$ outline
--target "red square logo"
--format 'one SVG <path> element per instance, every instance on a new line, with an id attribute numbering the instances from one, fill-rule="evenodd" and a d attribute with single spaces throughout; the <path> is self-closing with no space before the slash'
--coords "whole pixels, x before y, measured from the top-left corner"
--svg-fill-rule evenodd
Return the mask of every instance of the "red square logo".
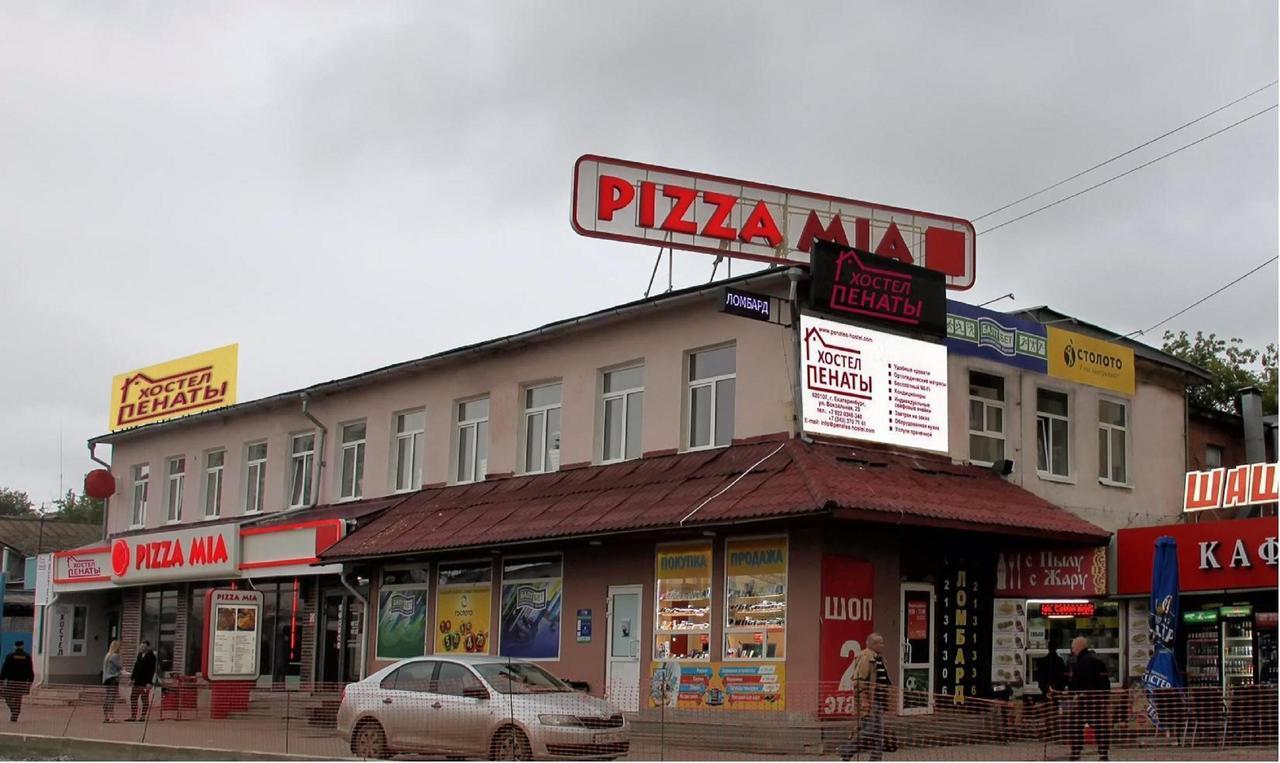
<path id="1" fill-rule="evenodd" d="M 962 231 L 930 227 L 925 230 L 925 266 L 930 269 L 939 271 L 949 276 L 961 277 L 966 275 L 965 235 Z"/>

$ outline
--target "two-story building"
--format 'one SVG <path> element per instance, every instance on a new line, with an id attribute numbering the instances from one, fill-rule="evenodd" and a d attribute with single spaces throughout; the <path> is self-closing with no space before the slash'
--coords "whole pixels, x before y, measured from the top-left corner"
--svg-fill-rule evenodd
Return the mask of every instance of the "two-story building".
<path id="1" fill-rule="evenodd" d="M 433 653 L 478 652 L 550 661 L 557 672 L 636 710 L 656 704 L 840 715 L 850 699 L 841 679 L 872 629 L 887 635 L 888 661 L 909 712 L 929 711 L 932 693 L 980 697 L 993 681 L 1029 682 L 1025 628 L 1031 588 L 1012 581 L 1013 559 L 1032 554 L 1088 590 L 1088 599 L 1106 600 L 1106 547 L 1116 527 L 1178 514 L 1186 435 L 1185 388 L 1204 373 L 1136 342 L 1122 342 L 1138 358 L 1124 393 L 973 355 L 952 352 L 948 362 L 949 455 L 803 436 L 797 424 L 797 316 L 786 272 L 775 269 L 597 311 L 513 335 L 226 408 L 95 438 L 90 445 L 111 444 L 116 491 L 108 503 L 109 543 L 60 555 L 55 560 L 56 605 L 80 607 L 98 650 L 49 658 L 49 675 L 69 680 L 91 674 L 108 640 L 119 635 L 128 657 L 142 637 L 157 645 L 166 671 L 198 673 L 205 628 L 201 603 L 209 587 L 241 586 L 265 593 L 259 665 L 263 678 L 307 685 L 351 680 L 396 658 Z M 722 312 L 724 283 L 768 297 L 768 322 Z M 1120 615 L 1098 610 L 1096 630 L 1119 643 L 1125 634 Z M 1018 316 L 1023 324 L 1073 321 L 1043 309 Z M 1125 659 L 1118 643 L 1103 647 L 1107 659 Z M 199 561 L 172 555 L 197 544 Z M 1102 330 L 1075 322 L 1073 330 L 1101 336 Z"/>

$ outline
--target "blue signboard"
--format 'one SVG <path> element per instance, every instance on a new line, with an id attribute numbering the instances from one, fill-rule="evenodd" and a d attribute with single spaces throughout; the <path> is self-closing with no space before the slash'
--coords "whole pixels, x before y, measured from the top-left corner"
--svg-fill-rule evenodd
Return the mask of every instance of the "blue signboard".
<path id="1" fill-rule="evenodd" d="M 954 301 L 947 300 L 947 332 L 946 345 L 949 352 L 974 356 L 1010 365 L 1043 374 L 1047 373 L 1047 333 L 1044 326 L 1005 314 Z"/>

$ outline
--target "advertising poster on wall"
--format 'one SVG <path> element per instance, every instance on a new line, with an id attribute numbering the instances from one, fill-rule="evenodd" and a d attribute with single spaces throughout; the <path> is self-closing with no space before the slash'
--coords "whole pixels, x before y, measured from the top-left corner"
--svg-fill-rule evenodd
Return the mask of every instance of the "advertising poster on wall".
<path id="1" fill-rule="evenodd" d="M 986 695 L 990 680 L 989 663 L 991 648 L 983 636 L 992 615 L 991 580 L 994 565 L 990 558 L 980 559 L 946 556 L 942 561 L 942 578 L 937 597 L 937 620 L 938 646 L 936 654 L 936 669 L 937 693 L 952 697 L 953 704 L 962 704 L 969 699 Z M 1012 682 L 1021 683 L 1023 668 L 1017 668 Z"/>
<path id="2" fill-rule="evenodd" d="M 819 714 L 832 717 L 850 715 L 853 711 L 853 675 L 855 663 L 874 627 L 873 608 L 874 586 L 874 566 L 868 561 L 841 555 L 824 555 L 822 559 L 821 593 L 823 602 L 819 627 L 819 683 L 820 687 Z"/>
<path id="3" fill-rule="evenodd" d="M 941 452 L 948 451 L 947 390 L 947 352 L 944 346 L 805 315 L 801 317 L 801 400 L 804 431 L 814 434 L 871 441 Z"/>
<path id="4" fill-rule="evenodd" d="M 376 649 L 377 659 L 397 659 L 423 656 L 425 652 L 427 613 L 427 590 L 423 588 L 408 588 L 404 589 L 384 589 L 379 592 Z"/>
<path id="5" fill-rule="evenodd" d="M 263 596 L 261 592 L 230 589 L 215 589 L 207 592 L 205 601 L 208 632 L 206 636 L 205 677 L 211 680 L 239 680 L 256 679 L 259 674 L 259 647 Z"/>
<path id="6" fill-rule="evenodd" d="M 559 652 L 561 624 L 562 582 L 560 578 L 544 580 L 503 581 L 502 594 L 500 653 L 502 656 L 535 659 L 558 659 Z"/>
<path id="7" fill-rule="evenodd" d="M 993 632 L 991 650 L 991 681 L 1013 687 L 1020 671 L 1026 668 L 1026 651 L 1029 643 L 1026 631 L 1027 623 L 1025 599 L 999 598 L 994 601 Z M 1023 676 L 1021 682 L 1024 686 L 1027 677 Z"/>
<path id="8" fill-rule="evenodd" d="M 673 661 L 656 661 L 651 664 L 649 700 L 649 708 L 667 707 L 686 709 L 713 709 L 776 711 L 785 709 L 785 664 L 780 662 L 734 662 L 684 663 Z"/>
<path id="9" fill-rule="evenodd" d="M 436 654 L 451 653 L 488 653 L 490 642 L 491 604 L 491 588 L 488 582 L 481 584 L 442 586 L 437 593 L 437 626 L 435 636 L 435 650 Z"/>

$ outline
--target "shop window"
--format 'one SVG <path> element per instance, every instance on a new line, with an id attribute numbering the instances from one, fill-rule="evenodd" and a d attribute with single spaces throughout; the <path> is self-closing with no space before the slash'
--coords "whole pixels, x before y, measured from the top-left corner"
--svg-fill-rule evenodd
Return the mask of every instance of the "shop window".
<path id="1" fill-rule="evenodd" d="M 422 483 L 422 450 L 425 428 L 425 409 L 421 409 L 395 415 L 395 453 L 396 461 L 395 488 L 396 492 L 416 490 L 420 488 Z"/>
<path id="2" fill-rule="evenodd" d="M 656 556 L 656 599 L 654 660 L 710 660 L 712 561 L 712 547 L 710 542 L 691 545 L 659 546 Z"/>
<path id="3" fill-rule="evenodd" d="M 1069 402 L 1067 394 L 1045 389 L 1037 389 L 1037 468 L 1040 473 L 1064 477 L 1069 476 Z"/>
<path id="4" fill-rule="evenodd" d="M 459 403 L 457 409 L 457 462 L 456 483 L 464 483 L 483 480 L 487 472 L 487 461 L 489 402 L 488 397 Z"/>
<path id="5" fill-rule="evenodd" d="M 726 541 L 726 568 L 724 656 L 725 660 L 746 659 L 784 659 L 787 615 L 787 541 L 785 537 L 732 540 Z"/>
<path id="6" fill-rule="evenodd" d="M 1005 402 L 1004 381 L 1002 377 L 976 371 L 969 371 L 969 457 L 971 462 L 988 465 L 1005 458 L 1005 439 L 1004 424 Z"/>
<path id="7" fill-rule="evenodd" d="M 1205 447 L 1205 469 L 1221 468 L 1223 465 L 1223 448 L 1220 446 L 1209 444 Z"/>
<path id="8" fill-rule="evenodd" d="M 88 611 L 87 606 L 73 605 L 71 636 L 70 641 L 70 654 L 74 656 L 86 654 L 88 618 Z"/>
<path id="9" fill-rule="evenodd" d="M 225 451 L 220 450 L 207 453 L 205 457 L 205 475 L 203 488 L 204 494 L 204 513 L 206 517 L 218 517 L 221 512 Z"/>
<path id="10" fill-rule="evenodd" d="M 434 654 L 490 653 L 492 639 L 490 632 L 492 600 L 492 564 L 487 561 L 440 564 L 438 568 L 436 595 L 436 626 L 434 630 Z"/>
<path id="11" fill-rule="evenodd" d="M 530 659 L 558 659 L 560 654 L 562 587 L 562 558 L 558 555 L 537 557 L 521 557 L 504 559 L 501 593 L 499 655 Z"/>
<path id="12" fill-rule="evenodd" d="M 150 642 L 157 655 L 158 668 L 162 675 L 173 671 L 173 659 L 176 640 L 176 628 L 179 591 L 176 589 L 146 590 L 143 600 L 143 610 L 141 620 L 141 640 L 146 640 Z"/>
<path id="13" fill-rule="evenodd" d="M 255 586 L 263 595 L 262 619 L 260 625 L 259 666 L 260 676 L 270 676 L 274 684 L 285 683 L 287 678 L 301 676 L 301 624 L 299 614 L 301 606 L 298 578 L 292 580 L 256 582 Z"/>
<path id="14" fill-rule="evenodd" d="M 427 600 L 430 577 L 426 564 L 384 568 L 378 592 L 375 655 L 381 661 L 423 656 L 426 652 L 427 634 Z"/>
<path id="15" fill-rule="evenodd" d="M 1028 689 L 1035 685 L 1034 691 L 1038 691 L 1039 661 L 1047 655 L 1050 646 L 1056 647 L 1058 656 L 1065 661 L 1069 660 L 1071 641 L 1078 636 L 1086 636 L 1090 648 L 1106 665 L 1114 686 L 1122 679 L 1120 654 L 1125 641 L 1120 622 L 1120 604 L 1116 602 L 1065 602 L 1071 604 L 1084 604 L 1086 610 L 1091 609 L 1092 614 L 1057 614 L 1066 611 L 1079 609 L 1061 606 L 1064 602 L 1043 602 L 1034 600 L 1027 603 L 1027 644 L 1025 676 L 1029 677 Z"/>
<path id="16" fill-rule="evenodd" d="M 523 465 L 525 473 L 551 472 L 559 470 L 560 461 L 562 384 L 557 383 L 525 389 L 525 410 L 523 420 L 524 440 Z"/>
<path id="17" fill-rule="evenodd" d="M 362 497 L 364 465 L 367 427 L 364 421 L 341 426 L 341 464 L 339 497 L 343 500 L 353 500 Z"/>
<path id="18" fill-rule="evenodd" d="M 194 586 L 190 589 L 187 616 L 187 634 L 185 657 L 185 671 L 187 675 L 199 675 L 203 669 L 203 647 L 209 635 L 204 631 L 206 626 L 205 613 L 205 595 L 212 588 L 208 586 Z"/>
<path id="19" fill-rule="evenodd" d="M 315 455 L 315 433 L 293 435 L 291 442 L 290 499 L 290 508 L 301 508 L 311 504 L 311 490 L 313 466 Z"/>
<path id="20" fill-rule="evenodd" d="M 602 420 L 603 462 L 611 462 L 637 458 L 641 455 L 641 442 L 644 394 L 643 383 L 644 366 L 636 366 L 603 373 Z"/>
<path id="21" fill-rule="evenodd" d="M 245 513 L 254 513 L 261 512 L 263 508 L 266 479 L 267 458 L 268 444 L 264 442 L 249 445 L 246 450 L 246 478 Z"/>
<path id="22" fill-rule="evenodd" d="M 1127 406 L 1123 403 L 1102 399 L 1099 403 L 1099 479 L 1108 483 L 1127 484 Z"/>
<path id="23" fill-rule="evenodd" d="M 132 500 L 131 525 L 135 527 L 144 526 L 149 488 L 149 464 L 132 466 Z"/>
<path id="24" fill-rule="evenodd" d="M 168 459 L 166 494 L 167 522 L 177 522 L 181 520 L 181 516 L 185 483 L 185 457 L 176 457 Z"/>
<path id="25" fill-rule="evenodd" d="M 730 444 L 734 430 L 736 370 L 736 351 L 734 345 L 700 352 L 690 353 L 687 407 L 689 418 L 688 427 L 689 449 L 723 446 Z"/>

